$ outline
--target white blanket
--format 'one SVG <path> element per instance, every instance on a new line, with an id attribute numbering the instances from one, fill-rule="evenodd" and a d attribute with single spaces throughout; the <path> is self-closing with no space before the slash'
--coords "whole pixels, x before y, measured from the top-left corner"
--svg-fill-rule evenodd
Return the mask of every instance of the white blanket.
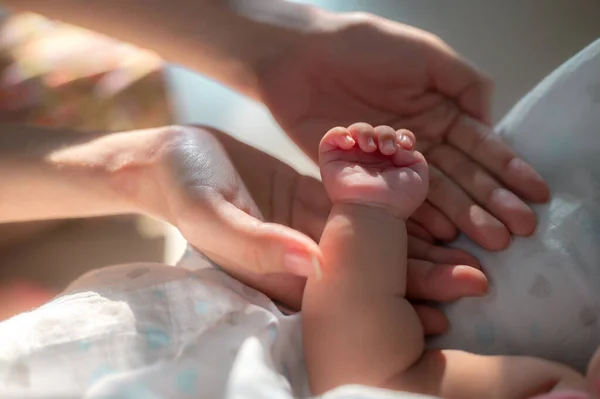
<path id="1" fill-rule="evenodd" d="M 278 399 L 310 396 L 302 354 L 300 315 L 286 316 L 265 296 L 233 279 L 198 253 L 190 251 L 177 267 L 152 264 L 137 264 L 112 267 L 89 273 L 77 281 L 58 299 L 32 312 L 20 315 L 0 324 L 0 398 L 168 399 L 183 398 Z M 329 399 L 394 398 L 389 393 L 358 387 L 345 387 L 327 395 Z"/>

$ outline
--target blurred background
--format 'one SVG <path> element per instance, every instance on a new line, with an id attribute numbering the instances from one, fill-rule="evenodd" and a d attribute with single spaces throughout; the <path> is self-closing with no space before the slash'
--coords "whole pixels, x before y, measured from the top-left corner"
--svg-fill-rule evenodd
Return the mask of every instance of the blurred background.
<path id="1" fill-rule="evenodd" d="M 183 68 L 165 65 L 154 54 L 75 28 L 55 23 L 31 14 L 12 15 L 2 14 L 0 34 L 0 117 L 2 121 L 37 123 L 49 126 L 64 126 L 83 132 L 94 130 L 122 130 L 176 123 L 198 123 L 211 125 L 230 133 L 239 139 L 288 162 L 303 173 L 317 176 L 317 169 L 282 133 L 265 108 Z M 440 36 L 457 51 L 489 74 L 495 80 L 494 115 L 496 121 L 546 75 L 585 46 L 600 36 L 600 0 L 315 0 L 296 2 L 310 3 L 334 11 L 366 11 L 427 30 Z M 176 230 L 157 221 L 132 216 L 126 217 L 0 225 L 0 319 L 12 315 L 14 309 L 35 306 L 38 301 L 57 292 L 78 276 L 90 269 L 120 263 L 144 261 L 175 263 L 185 248 L 185 243 Z"/>

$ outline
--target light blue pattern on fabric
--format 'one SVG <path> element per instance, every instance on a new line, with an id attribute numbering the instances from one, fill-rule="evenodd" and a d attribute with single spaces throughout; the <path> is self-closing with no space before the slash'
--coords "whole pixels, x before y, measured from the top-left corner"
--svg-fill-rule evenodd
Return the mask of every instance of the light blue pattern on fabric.
<path id="1" fill-rule="evenodd" d="M 210 306 L 211 305 L 207 302 L 203 302 L 205 301 L 201 302 L 198 302 L 195 307 L 195 310 L 198 315 L 204 315 L 208 313 Z"/>
<path id="2" fill-rule="evenodd" d="M 146 342 L 149 349 L 152 350 L 156 350 L 169 344 L 170 342 L 170 338 L 168 334 L 161 328 L 154 327 L 145 331 Z"/>
<path id="3" fill-rule="evenodd" d="M 82 352 L 86 352 L 90 349 L 92 345 L 90 340 L 88 339 L 84 339 L 79 342 L 79 348 Z"/>
<path id="4" fill-rule="evenodd" d="M 166 294 L 165 294 L 164 290 L 160 289 L 156 289 L 153 291 L 153 295 L 158 299 L 164 299 L 166 298 Z"/>
<path id="5" fill-rule="evenodd" d="M 275 340 L 277 336 L 278 328 L 277 330 L 277 325 L 273 324 L 269 326 L 268 329 L 269 336 L 271 340 Z"/>
<path id="6" fill-rule="evenodd" d="M 182 260 L 186 260 L 190 258 L 193 252 L 193 248 L 192 250 L 190 247 L 188 247 L 182 256 Z"/>
<path id="7" fill-rule="evenodd" d="M 130 384 L 128 383 L 118 387 L 118 392 L 111 392 L 101 396 L 101 399 L 164 399 L 154 392 L 145 385 L 136 382 Z"/>
<path id="8" fill-rule="evenodd" d="M 188 369 L 179 372 L 176 376 L 176 385 L 179 392 L 190 395 L 196 395 L 197 391 L 197 387 L 196 383 L 198 375 L 198 371 L 194 369 Z"/>
<path id="9" fill-rule="evenodd" d="M 92 372 L 90 377 L 89 380 L 89 385 L 93 385 L 93 384 L 101 379 L 106 377 L 114 373 L 115 371 L 110 366 L 106 365 L 100 365 Z"/>

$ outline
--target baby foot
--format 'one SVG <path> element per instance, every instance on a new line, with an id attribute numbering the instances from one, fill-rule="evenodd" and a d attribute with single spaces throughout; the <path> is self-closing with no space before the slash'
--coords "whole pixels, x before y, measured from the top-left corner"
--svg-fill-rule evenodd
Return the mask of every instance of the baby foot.
<path id="1" fill-rule="evenodd" d="M 343 202 L 384 208 L 395 216 L 407 219 L 425 200 L 428 189 L 428 168 L 423 155 L 415 151 L 415 138 L 412 132 L 404 129 L 396 131 L 388 126 L 379 126 L 375 128 L 365 123 L 355 123 L 347 128 L 337 127 L 327 132 L 321 141 L 319 151 L 319 160 L 322 180 L 333 204 Z"/>

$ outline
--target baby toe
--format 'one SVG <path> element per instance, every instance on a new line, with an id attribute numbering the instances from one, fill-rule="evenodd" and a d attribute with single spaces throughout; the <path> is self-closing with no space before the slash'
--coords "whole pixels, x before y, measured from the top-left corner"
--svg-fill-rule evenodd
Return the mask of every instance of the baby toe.
<path id="1" fill-rule="evenodd" d="M 408 150 L 413 150 L 415 147 L 416 143 L 416 139 L 414 135 L 410 130 L 405 129 L 401 129 L 396 132 L 398 142 L 403 149 Z"/>
<path id="2" fill-rule="evenodd" d="M 365 152 L 369 153 L 373 152 L 377 150 L 377 145 L 375 141 L 375 132 L 372 126 L 366 123 L 360 122 L 352 125 L 348 127 L 349 132 L 358 143 L 360 149 Z"/>
<path id="3" fill-rule="evenodd" d="M 347 129 L 343 127 L 336 127 L 329 130 L 321 140 L 320 149 L 321 152 L 325 152 L 333 150 L 340 148 L 346 150 L 352 148 L 355 144 L 354 140 Z"/>
<path id="4" fill-rule="evenodd" d="M 395 133 L 394 129 L 388 126 L 377 126 L 374 130 L 380 152 L 385 155 L 391 155 L 396 152 L 397 140 L 396 131 Z"/>

